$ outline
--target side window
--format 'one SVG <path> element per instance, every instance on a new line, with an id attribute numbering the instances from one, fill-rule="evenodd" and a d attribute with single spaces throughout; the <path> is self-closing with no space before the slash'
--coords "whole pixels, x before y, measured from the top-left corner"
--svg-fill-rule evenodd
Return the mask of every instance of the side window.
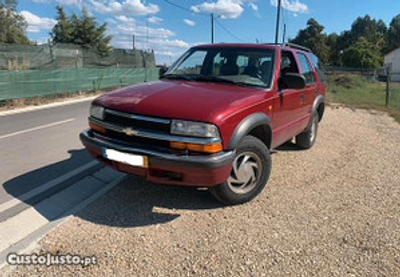
<path id="1" fill-rule="evenodd" d="M 280 70 L 281 75 L 283 75 L 287 73 L 299 73 L 299 70 L 296 61 L 292 52 L 290 51 L 282 51 L 281 64 L 281 72 Z"/>
<path id="2" fill-rule="evenodd" d="M 305 54 L 301 53 L 298 53 L 299 61 L 301 66 L 303 70 L 303 74 L 306 79 L 306 83 L 308 84 L 313 83 L 315 82 L 315 78 L 314 76 L 313 69 L 307 58 Z"/>
<path id="3" fill-rule="evenodd" d="M 280 91 L 289 87 L 285 81 L 284 76 L 288 73 L 299 73 L 299 69 L 298 68 L 297 63 L 292 52 L 283 50 L 281 53 L 280 75 L 280 77 L 278 83 L 278 87 Z"/>
<path id="4" fill-rule="evenodd" d="M 325 82 L 327 81 L 326 76 L 324 65 L 322 63 L 315 54 L 311 54 L 311 59 L 314 64 L 315 68 L 316 67 L 320 82 Z"/>

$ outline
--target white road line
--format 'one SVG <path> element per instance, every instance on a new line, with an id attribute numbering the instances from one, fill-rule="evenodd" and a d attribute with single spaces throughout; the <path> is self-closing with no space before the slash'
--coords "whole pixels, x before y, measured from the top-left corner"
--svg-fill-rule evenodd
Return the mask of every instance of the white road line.
<path id="1" fill-rule="evenodd" d="M 69 119 L 52 123 L 36 127 L 23 130 L 8 134 L 0 136 L 0 139 L 11 137 L 29 132 L 30 132 L 47 128 L 63 124 L 74 121 L 75 119 L 76 118 L 71 118 Z"/>

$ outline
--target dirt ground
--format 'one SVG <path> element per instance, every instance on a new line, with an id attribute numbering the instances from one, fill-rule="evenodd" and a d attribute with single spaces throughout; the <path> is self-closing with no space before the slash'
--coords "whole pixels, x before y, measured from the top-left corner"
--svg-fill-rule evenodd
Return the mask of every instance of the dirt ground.
<path id="1" fill-rule="evenodd" d="M 381 113 L 339 108 L 328 108 L 319 130 L 318 142 L 312 150 L 300 151 L 292 144 L 287 144 L 276 150 L 272 156 L 273 166 L 271 179 L 263 193 L 251 203 L 232 207 L 223 207 L 204 191 L 194 189 L 153 185 L 134 177 L 129 178 L 77 215 L 53 231 L 41 241 L 37 253 L 96 255 L 99 265 L 86 267 L 78 266 L 20 266 L 14 271 L 13 276 L 272 276 L 336 276 L 340 277 L 351 276 L 400 276 L 400 125 L 388 116 Z"/>

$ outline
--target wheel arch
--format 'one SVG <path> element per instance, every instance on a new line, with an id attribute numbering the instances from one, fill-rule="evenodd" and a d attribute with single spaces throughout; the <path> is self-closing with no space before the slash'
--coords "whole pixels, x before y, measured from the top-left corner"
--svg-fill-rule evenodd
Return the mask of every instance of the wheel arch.
<path id="1" fill-rule="evenodd" d="M 319 95 L 314 101 L 312 109 L 312 112 L 317 112 L 319 117 L 319 121 L 321 121 L 324 114 L 325 108 L 325 97 L 323 95 Z"/>
<path id="2" fill-rule="evenodd" d="M 271 149 L 272 143 L 272 123 L 270 118 L 266 114 L 262 113 L 257 113 L 250 115 L 243 119 L 236 128 L 232 136 L 229 144 L 227 149 L 236 149 L 245 136 L 250 135 L 255 137 L 261 140 L 265 144 L 268 149 Z"/>

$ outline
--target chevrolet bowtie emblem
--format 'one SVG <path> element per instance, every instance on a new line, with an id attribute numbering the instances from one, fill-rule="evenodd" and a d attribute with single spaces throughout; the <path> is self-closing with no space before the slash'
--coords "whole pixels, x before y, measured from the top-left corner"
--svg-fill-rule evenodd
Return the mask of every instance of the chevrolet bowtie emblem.
<path id="1" fill-rule="evenodd" d="M 139 132 L 135 130 L 134 130 L 131 128 L 126 128 L 122 130 L 122 132 L 129 136 L 134 136 L 138 135 Z"/>

